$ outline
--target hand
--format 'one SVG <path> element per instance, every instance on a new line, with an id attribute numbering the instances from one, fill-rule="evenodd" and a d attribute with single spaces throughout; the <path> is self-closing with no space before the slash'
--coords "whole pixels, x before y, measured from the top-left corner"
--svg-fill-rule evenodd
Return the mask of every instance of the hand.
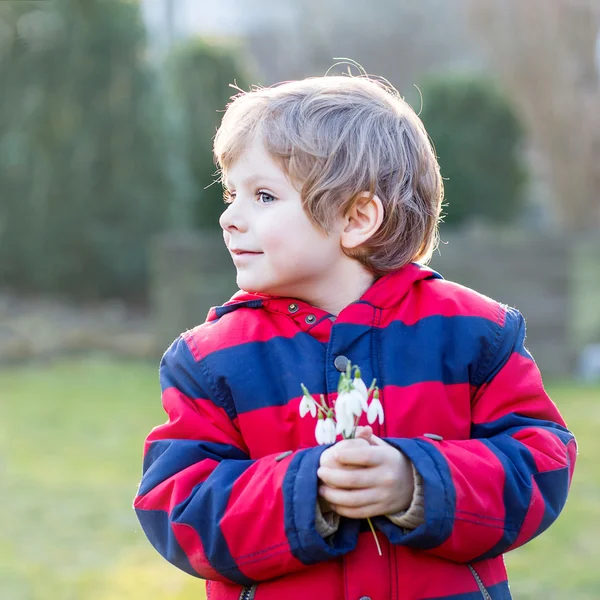
<path id="1" fill-rule="evenodd" d="M 321 455 L 320 464 L 317 474 L 322 483 L 319 487 L 321 508 L 328 505 L 340 515 L 357 519 L 396 513 L 408 508 L 412 499 L 414 487 L 411 462 L 398 450 L 373 434 L 371 427 L 358 427 L 355 439 L 343 440 L 330 447 Z"/>

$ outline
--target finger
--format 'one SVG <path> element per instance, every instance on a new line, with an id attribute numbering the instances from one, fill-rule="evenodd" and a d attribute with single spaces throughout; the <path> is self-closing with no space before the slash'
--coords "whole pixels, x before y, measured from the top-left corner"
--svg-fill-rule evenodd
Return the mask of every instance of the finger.
<path id="1" fill-rule="evenodd" d="M 369 439 L 369 443 L 374 446 L 390 446 L 390 444 L 376 435 L 372 434 Z"/>
<path id="2" fill-rule="evenodd" d="M 334 488 L 327 486 L 319 486 L 319 495 L 323 497 L 338 513 L 341 507 L 350 508 L 358 508 L 370 505 L 375 505 L 378 501 L 378 491 L 374 489 L 346 490 Z"/>
<path id="3" fill-rule="evenodd" d="M 365 439 L 366 441 L 370 441 L 371 436 L 373 435 L 373 431 L 371 427 L 369 426 L 358 426 L 355 433 L 355 438 L 358 439 Z"/>
<path id="4" fill-rule="evenodd" d="M 346 489 L 362 489 L 372 487 L 376 484 L 380 469 L 355 467 L 357 468 L 331 468 L 324 465 L 318 469 L 317 474 L 318 478 L 325 484 L 330 487 Z"/>
<path id="5" fill-rule="evenodd" d="M 338 467 L 342 465 L 339 459 L 340 453 L 344 453 L 349 449 L 353 448 L 358 450 L 359 452 L 369 448 L 369 443 L 363 439 L 349 439 L 347 440 L 343 440 L 335 444 L 323 452 L 320 459 L 320 465 L 324 465 L 334 467 Z"/>
<path id="6" fill-rule="evenodd" d="M 338 450 L 336 455 L 336 459 L 344 468 L 347 466 L 376 467 L 382 464 L 386 458 L 382 448 L 374 446 L 370 446 L 366 448 L 359 448 L 351 447 Z"/>
<path id="7" fill-rule="evenodd" d="M 371 504 L 356 508 L 351 508 L 343 506 L 336 507 L 335 512 L 341 516 L 354 519 L 364 519 L 377 516 L 384 514 L 383 509 L 377 505 Z"/>

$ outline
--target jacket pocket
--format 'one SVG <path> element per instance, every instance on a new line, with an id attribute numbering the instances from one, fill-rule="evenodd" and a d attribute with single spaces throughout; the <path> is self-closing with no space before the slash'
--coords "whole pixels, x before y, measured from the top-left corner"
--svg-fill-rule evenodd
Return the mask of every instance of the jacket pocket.
<path id="1" fill-rule="evenodd" d="M 470 564 L 467 564 L 468 567 L 475 580 L 482 595 L 485 600 L 493 600 L 491 596 L 485 587 L 480 577 L 474 567 Z"/>

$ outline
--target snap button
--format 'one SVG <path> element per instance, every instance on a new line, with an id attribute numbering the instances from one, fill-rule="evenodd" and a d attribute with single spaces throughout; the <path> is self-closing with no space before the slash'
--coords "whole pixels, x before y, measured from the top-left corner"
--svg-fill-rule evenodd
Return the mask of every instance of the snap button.
<path id="1" fill-rule="evenodd" d="M 291 313 L 294 313 L 298 311 L 299 310 L 299 306 L 295 303 L 291 303 L 288 307 L 288 311 Z"/>
<path id="2" fill-rule="evenodd" d="M 364 596 L 359 599 L 360 600 L 371 600 L 371 598 L 367 596 Z"/>
<path id="3" fill-rule="evenodd" d="M 435 434 L 430 433 L 426 433 L 422 435 L 424 436 L 435 441 L 443 441 L 444 438 L 442 436 Z"/>
<path id="4" fill-rule="evenodd" d="M 335 368 L 340 372 L 345 372 L 347 368 L 349 361 L 349 360 L 346 356 L 340 355 L 335 358 L 334 363 Z"/>
<path id="5" fill-rule="evenodd" d="M 289 450 L 277 456 L 275 459 L 276 462 L 279 462 L 285 458 L 293 454 L 293 450 Z"/>
<path id="6" fill-rule="evenodd" d="M 311 324 L 315 322 L 316 320 L 316 316 L 311 314 L 306 316 L 305 321 L 307 324 Z"/>

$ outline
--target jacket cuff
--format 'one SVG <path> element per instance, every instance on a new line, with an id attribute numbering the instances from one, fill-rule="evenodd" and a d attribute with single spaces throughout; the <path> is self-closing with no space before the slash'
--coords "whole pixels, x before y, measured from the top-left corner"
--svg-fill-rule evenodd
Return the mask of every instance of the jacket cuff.
<path id="1" fill-rule="evenodd" d="M 317 533 L 322 537 L 326 538 L 336 532 L 338 529 L 340 521 L 340 515 L 332 511 L 322 513 L 320 505 L 317 499 L 315 518 L 315 525 Z"/>
<path id="2" fill-rule="evenodd" d="M 415 529 L 425 522 L 424 497 L 424 490 L 423 479 L 412 463 L 412 469 L 414 485 L 414 491 L 411 503 L 409 507 L 406 511 L 401 511 L 397 513 L 385 515 L 391 522 L 400 527 L 411 530 Z"/>
<path id="3" fill-rule="evenodd" d="M 297 451 L 292 456 L 282 484 L 282 490 L 285 504 L 284 511 L 285 530 L 292 553 L 301 563 L 308 565 L 339 557 L 353 550 L 357 545 L 360 526 L 360 521 L 353 519 L 340 519 L 338 529 L 325 540 L 317 528 L 318 479 L 317 474 L 321 455 L 329 446 L 318 446 Z"/>
<path id="4" fill-rule="evenodd" d="M 443 454 L 434 442 L 418 438 L 384 438 L 384 440 L 402 452 L 410 460 L 422 479 L 424 522 L 412 529 L 397 526 L 387 517 L 382 515 L 373 519 L 374 525 L 384 534 L 391 544 L 405 546 L 417 549 L 431 549 L 444 543 L 451 535 L 453 530 L 456 493 L 448 463 Z"/>

